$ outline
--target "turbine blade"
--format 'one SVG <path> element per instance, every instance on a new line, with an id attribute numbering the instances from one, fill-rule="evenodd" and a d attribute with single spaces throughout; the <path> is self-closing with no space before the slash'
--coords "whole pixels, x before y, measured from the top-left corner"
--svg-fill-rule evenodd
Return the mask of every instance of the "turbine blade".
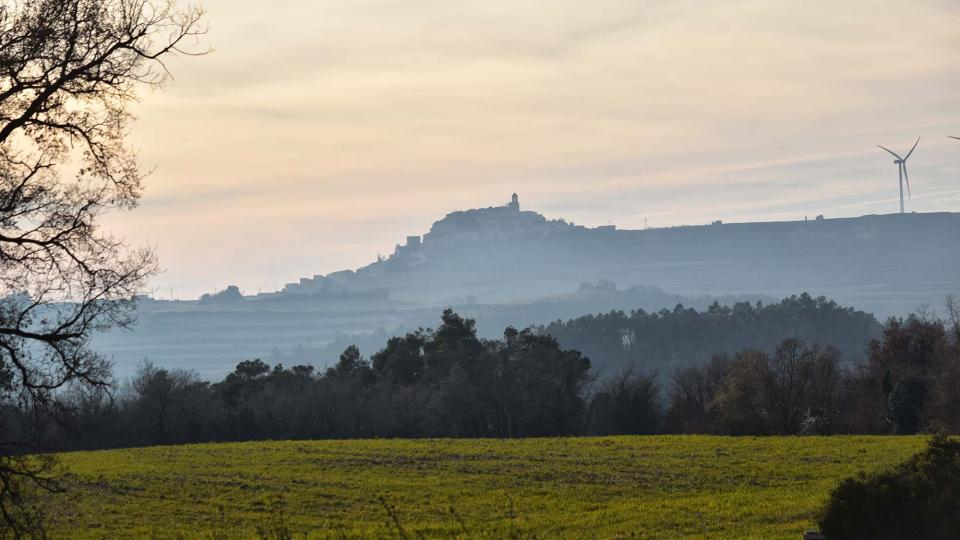
<path id="1" fill-rule="evenodd" d="M 904 177 L 906 183 L 908 194 L 908 198 L 912 203 L 912 197 L 910 187 L 909 178 L 907 172 L 907 168 L 905 163 L 902 164 Z"/>
<path id="2" fill-rule="evenodd" d="M 952 138 L 957 140 L 960 140 L 960 137 L 950 136 L 947 137 Z"/>
<path id="3" fill-rule="evenodd" d="M 915 143 L 904 159 L 904 160 L 908 159 L 913 152 L 917 146 L 919 142 L 920 138 L 918 137 L 917 141 Z"/>
<path id="4" fill-rule="evenodd" d="M 898 159 L 902 159 L 901 157 L 892 151 L 887 148 L 880 145 L 876 145 L 880 148 L 886 151 Z"/>

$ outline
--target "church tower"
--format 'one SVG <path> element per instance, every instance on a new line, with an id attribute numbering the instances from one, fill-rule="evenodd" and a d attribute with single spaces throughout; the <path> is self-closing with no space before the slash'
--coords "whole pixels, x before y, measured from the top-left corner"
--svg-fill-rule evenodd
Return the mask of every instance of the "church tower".
<path id="1" fill-rule="evenodd" d="M 520 210 L 518 198 L 518 195 L 514 192 L 511 199 L 511 201 L 507 206 L 512 210 L 515 212 L 519 212 Z"/>

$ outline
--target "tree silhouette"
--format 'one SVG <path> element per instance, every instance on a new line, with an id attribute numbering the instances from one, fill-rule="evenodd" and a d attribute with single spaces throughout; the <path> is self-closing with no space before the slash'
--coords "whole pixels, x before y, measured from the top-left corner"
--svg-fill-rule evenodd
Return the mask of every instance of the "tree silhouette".
<path id="1" fill-rule="evenodd" d="M 160 86 L 169 78 L 163 59 L 178 53 L 192 54 L 182 47 L 203 32 L 200 9 L 179 10 L 172 2 L 153 3 L 147 0 L 28 0 L 0 2 L 0 367 L 4 398 L 26 401 L 43 416 L 58 419 L 57 391 L 71 385 L 102 386 L 108 383 L 109 365 L 88 346 L 92 332 L 130 324 L 133 301 L 157 266 L 151 251 L 131 249 L 99 228 L 98 220 L 106 210 L 134 208 L 141 192 L 144 175 L 125 139 L 132 116 L 128 108 L 139 88 Z M 23 441 L 4 440 L 0 446 L 0 516 L 16 537 L 30 524 L 18 510 L 20 483 L 32 481 L 49 488 L 42 471 L 26 467 L 15 456 Z"/>

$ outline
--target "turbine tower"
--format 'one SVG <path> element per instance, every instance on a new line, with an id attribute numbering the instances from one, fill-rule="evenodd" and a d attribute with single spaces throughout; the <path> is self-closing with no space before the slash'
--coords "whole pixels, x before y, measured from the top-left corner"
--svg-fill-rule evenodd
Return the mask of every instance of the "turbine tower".
<path id="1" fill-rule="evenodd" d="M 906 181 L 908 195 L 911 199 L 909 180 L 906 167 L 906 162 L 917 146 L 919 142 L 919 137 L 913 146 L 906 156 L 901 158 L 899 155 L 887 148 L 880 145 L 877 146 L 892 155 L 896 158 L 894 162 L 898 167 L 900 199 L 900 213 L 904 214 L 904 202 L 903 191 L 904 181 Z"/>

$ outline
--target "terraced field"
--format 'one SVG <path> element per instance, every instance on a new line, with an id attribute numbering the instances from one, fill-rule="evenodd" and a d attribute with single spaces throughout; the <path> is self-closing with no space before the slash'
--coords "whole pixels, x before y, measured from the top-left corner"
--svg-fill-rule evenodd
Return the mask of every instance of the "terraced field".
<path id="1" fill-rule="evenodd" d="M 590 537 L 687 538 L 800 538 L 804 530 L 814 525 L 815 513 L 831 488 L 843 477 L 892 465 L 923 448 L 922 437 L 850 437 L 734 438 L 702 436 L 659 436 L 506 440 L 405 440 L 291 441 L 194 445 L 62 454 L 61 459 L 70 476 L 65 493 L 50 499 L 48 529 L 53 538 L 317 538 L 366 537 L 527 538 Z"/>

